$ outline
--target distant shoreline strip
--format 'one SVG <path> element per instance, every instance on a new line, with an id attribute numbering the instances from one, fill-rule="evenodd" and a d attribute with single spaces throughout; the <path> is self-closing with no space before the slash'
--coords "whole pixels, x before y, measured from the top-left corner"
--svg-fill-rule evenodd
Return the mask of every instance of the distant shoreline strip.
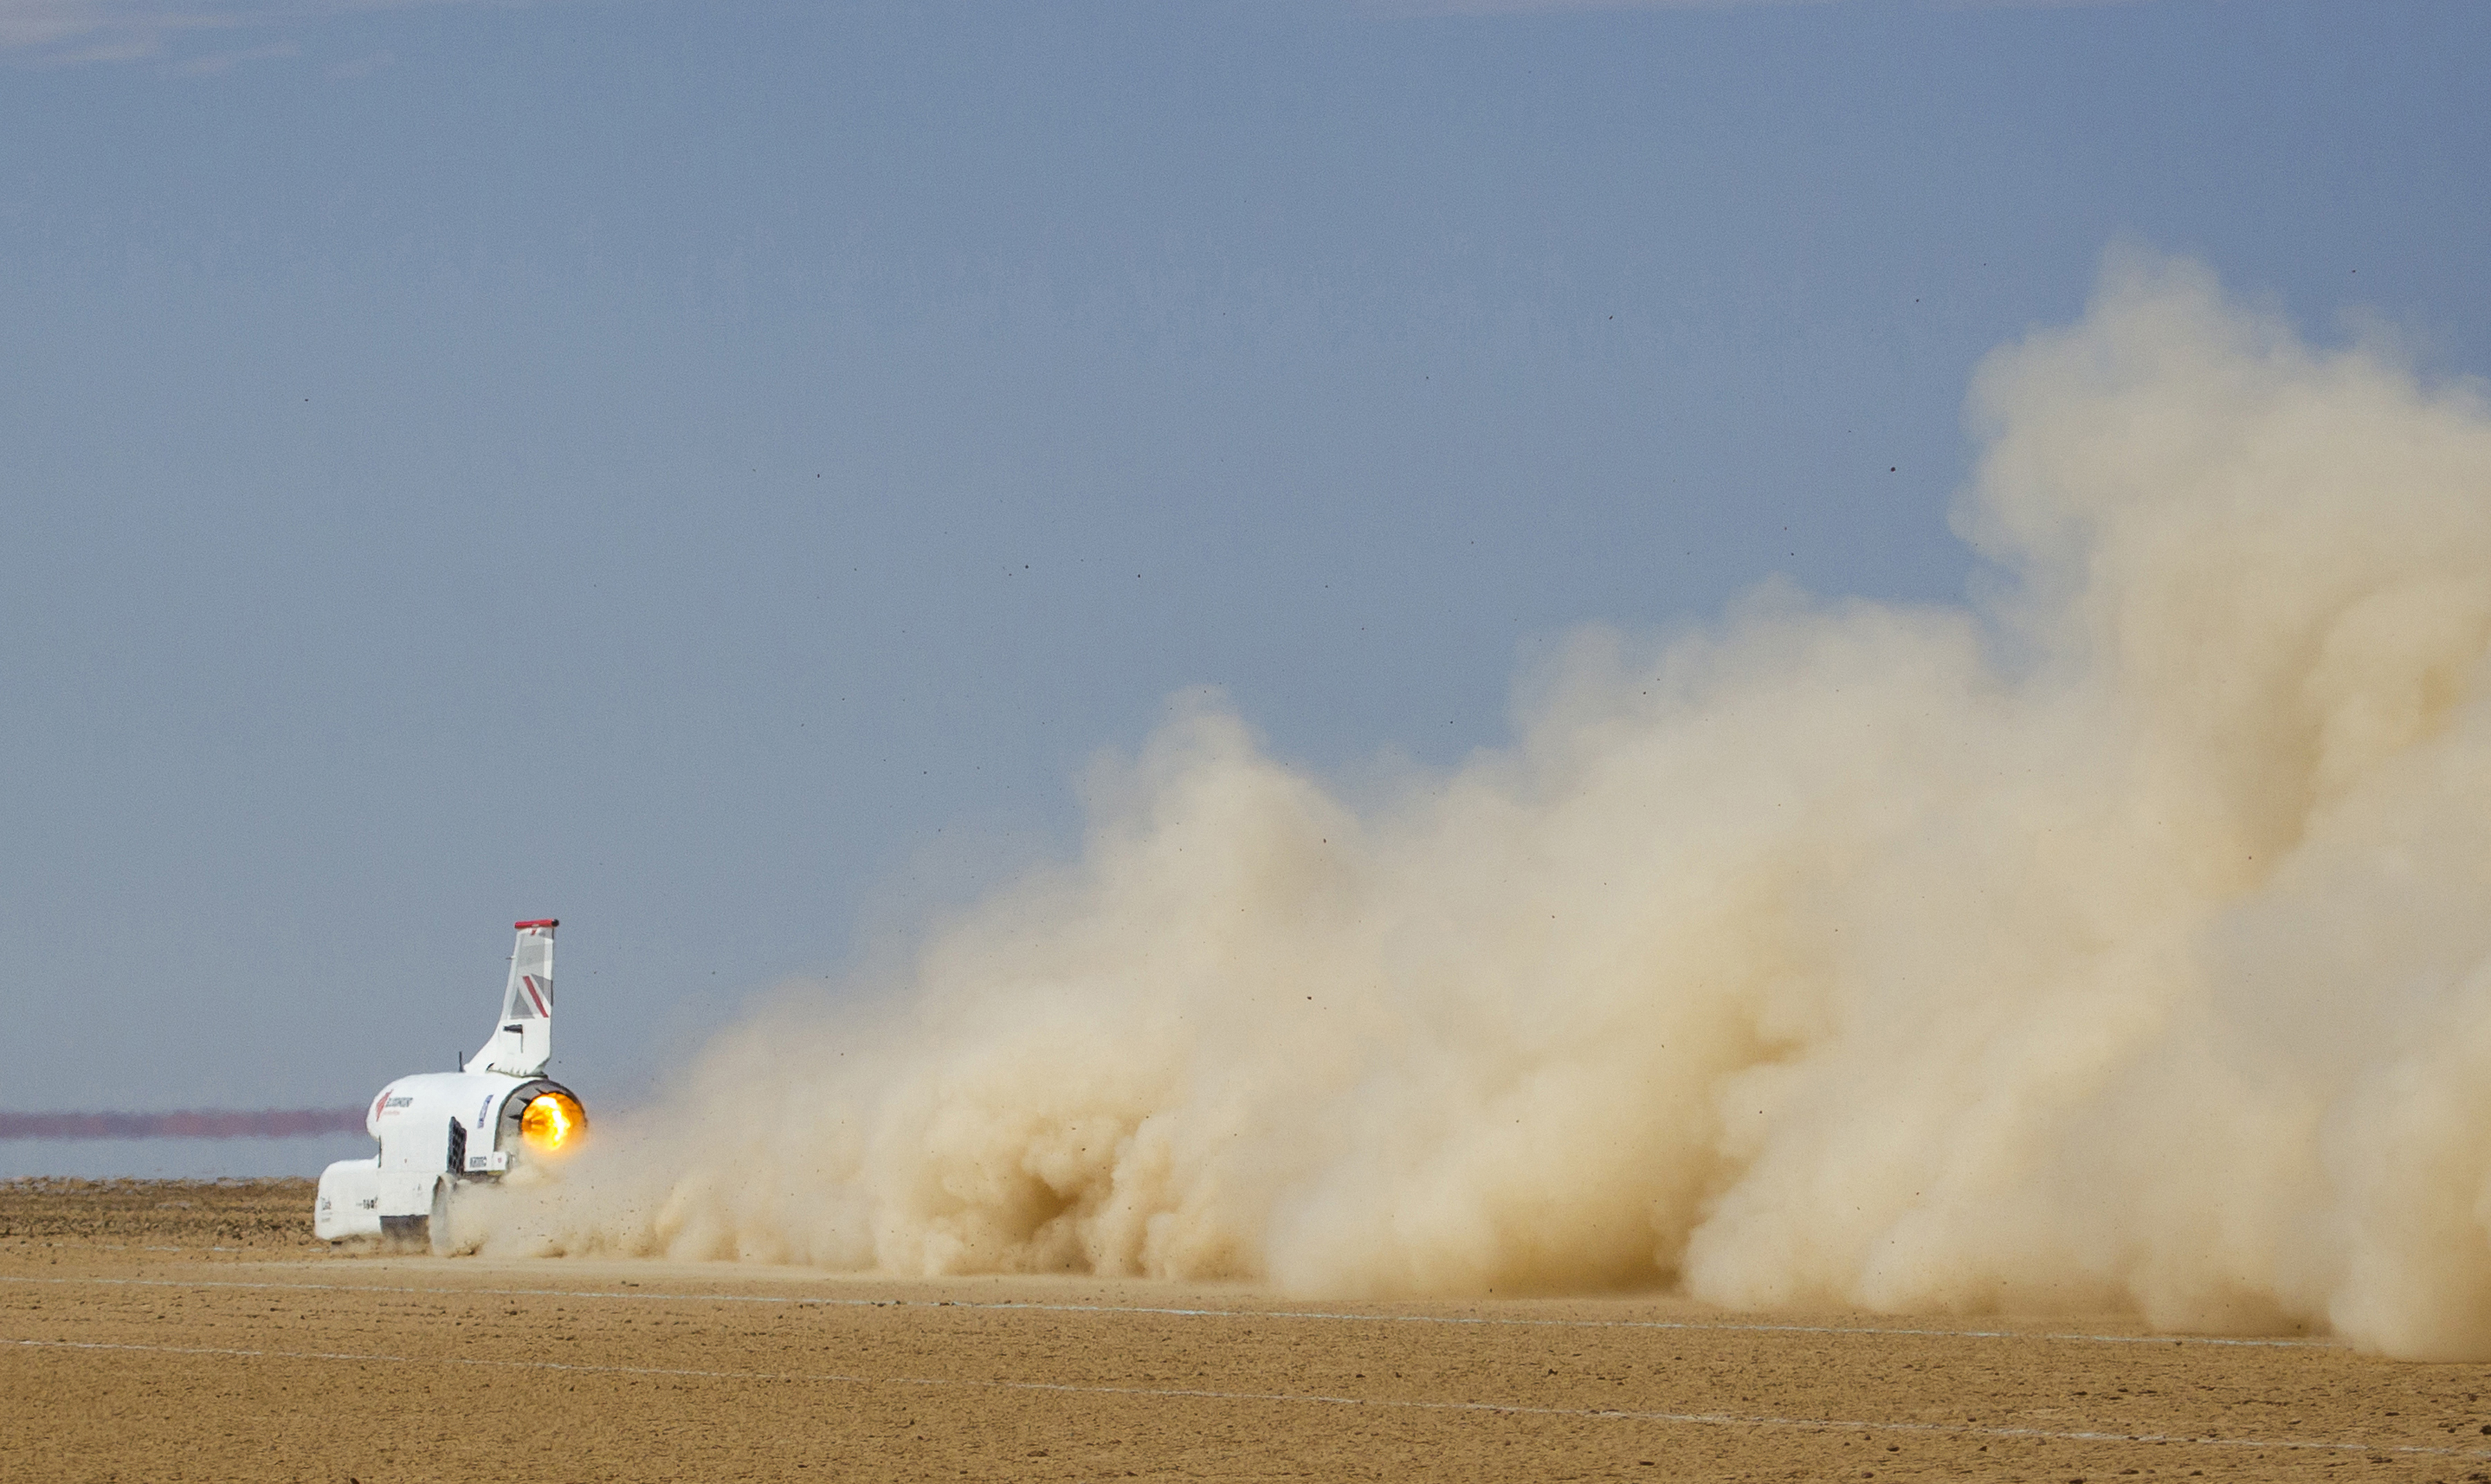
<path id="1" fill-rule="evenodd" d="M 202 1110 L 151 1113 L 0 1113 L 0 1140 L 94 1140 L 185 1138 L 205 1139 L 285 1138 L 366 1131 L 366 1111 L 361 1107 L 340 1109 L 234 1111 Z"/>

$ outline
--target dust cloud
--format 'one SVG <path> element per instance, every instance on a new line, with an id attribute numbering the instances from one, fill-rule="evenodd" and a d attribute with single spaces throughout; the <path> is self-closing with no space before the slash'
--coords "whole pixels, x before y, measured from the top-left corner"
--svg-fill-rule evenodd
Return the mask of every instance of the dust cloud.
<path id="1" fill-rule="evenodd" d="M 2140 1313 L 2164 1327 L 2327 1329 L 2398 1355 L 2491 1357 L 2491 411 L 2476 389 L 2428 386 L 2384 346 L 2317 350 L 2186 262 L 2115 251 L 2085 318 L 1997 350 L 1978 370 L 1968 414 L 1980 459 L 1955 517 L 1991 574 L 1963 608 L 1825 601 L 1769 583 L 1710 626 L 1657 640 L 1589 629 L 1521 689 L 1514 742 L 1359 809 L 1270 756 L 1216 696 L 1191 699 L 1135 758 L 1099 769 L 1080 858 L 1021 882 L 939 930 L 867 1009 L 784 999 L 718 1038 L 671 1092 L 550 1186 L 498 1192 L 480 1211 L 485 1250 L 736 1258 L 926 1275 L 1053 1270 L 1259 1281 L 1304 1295 L 1412 1295 L 1667 1287 L 1739 1308 Z"/>

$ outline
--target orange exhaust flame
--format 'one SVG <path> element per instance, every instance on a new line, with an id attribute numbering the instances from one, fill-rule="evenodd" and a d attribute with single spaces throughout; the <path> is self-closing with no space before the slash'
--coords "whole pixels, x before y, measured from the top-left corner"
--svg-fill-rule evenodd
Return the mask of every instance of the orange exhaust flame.
<path id="1" fill-rule="evenodd" d="M 581 1104 L 566 1093 L 548 1091 L 529 1101 L 521 1117 L 520 1129 L 523 1141 L 532 1151 L 544 1154 L 560 1153 L 573 1144 L 584 1131 L 586 1120 Z"/>

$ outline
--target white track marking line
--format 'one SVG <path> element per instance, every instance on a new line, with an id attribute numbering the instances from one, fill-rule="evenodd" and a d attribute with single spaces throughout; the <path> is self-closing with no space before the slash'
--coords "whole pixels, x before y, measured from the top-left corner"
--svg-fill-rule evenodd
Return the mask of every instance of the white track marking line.
<path id="1" fill-rule="evenodd" d="M 145 1353 L 181 1355 L 469 1367 L 712 1380 L 862 1385 L 895 1385 L 1177 1399 L 1327 1405 L 1389 1409 L 1835 1432 L 1844 1431 L 2015 1440 L 2167 1444 L 2213 1448 L 2326 1451 L 2477 1459 L 2491 1458 L 2491 1450 L 2299 1439 L 2235 1439 L 2213 1436 L 2000 1427 L 1970 1425 L 1552 1407 L 1486 1402 L 1442 1401 L 1035 1382 L 732 1371 L 459 1357 L 416 1357 L 376 1353 L 299 1352 L 12 1338 L 0 1338 L 0 1345 L 63 1351 Z"/>
<path id="2" fill-rule="evenodd" d="M 197 1280 L 0 1276 L 0 1283 L 363 1293 L 505 1297 L 559 1297 L 649 1301 L 743 1303 L 829 1308 L 905 1307 L 1255 1320 L 1529 1327 L 2022 1340 L 2107 1345 L 2182 1346 L 2342 1350 L 2344 1346 L 2330 1340 L 2157 1335 L 2101 1335 L 2073 1332 L 1827 1325 L 1743 1322 L 1523 1319 L 1503 1317 L 1134 1306 L 1020 1301 L 923 1300 L 584 1290 L 404 1286 L 351 1283 L 297 1283 Z"/>
<path id="3" fill-rule="evenodd" d="M 236 1247 L 211 1246 L 199 1248 L 188 1248 L 173 1246 L 107 1243 L 45 1241 L 40 1244 L 46 1249 L 104 1250 L 119 1251 L 134 1250 L 164 1253 L 178 1253 L 195 1251 L 225 1253 L 241 1253 L 248 1249 Z"/>

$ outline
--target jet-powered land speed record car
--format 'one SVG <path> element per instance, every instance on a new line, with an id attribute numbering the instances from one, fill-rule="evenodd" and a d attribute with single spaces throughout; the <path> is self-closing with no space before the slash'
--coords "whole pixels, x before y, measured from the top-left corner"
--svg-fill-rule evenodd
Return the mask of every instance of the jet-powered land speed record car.
<path id="1" fill-rule="evenodd" d="M 374 1157 L 332 1163 L 319 1178 L 314 1234 L 326 1241 L 375 1236 L 410 1243 L 426 1241 L 436 1254 L 456 1250 L 450 1228 L 453 1196 L 462 1182 L 498 1180 L 511 1171 L 558 1158 L 578 1145 L 586 1129 L 585 1110 L 572 1091 L 542 1076 L 550 1056 L 555 919 L 516 922 L 517 937 L 499 1023 L 484 1046 L 455 1072 L 415 1074 L 392 1082 L 373 1099 L 366 1122 L 379 1149 Z"/>

